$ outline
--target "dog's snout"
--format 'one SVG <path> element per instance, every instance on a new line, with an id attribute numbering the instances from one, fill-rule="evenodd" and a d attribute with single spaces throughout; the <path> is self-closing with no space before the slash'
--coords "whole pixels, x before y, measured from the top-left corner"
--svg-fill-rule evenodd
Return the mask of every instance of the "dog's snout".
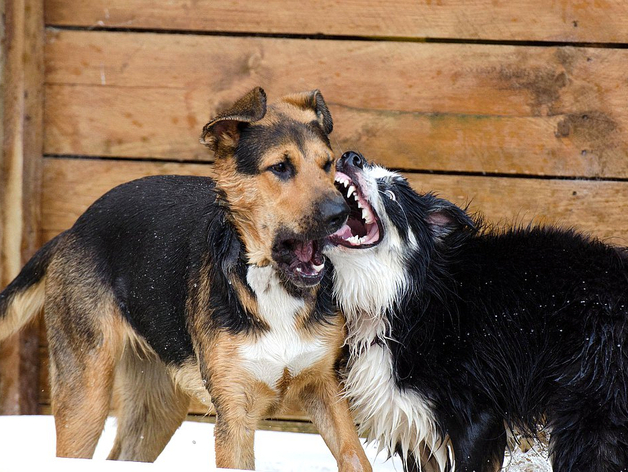
<path id="1" fill-rule="evenodd" d="M 350 209 L 342 196 L 338 195 L 337 197 L 324 200 L 319 207 L 319 211 L 321 216 L 321 220 L 325 226 L 328 233 L 332 233 L 340 229 L 348 217 L 350 212 Z"/>
<path id="2" fill-rule="evenodd" d="M 356 167 L 362 169 L 365 163 L 365 161 L 362 155 L 354 151 L 348 151 L 343 154 L 339 160 L 338 165 L 338 170 L 342 170 L 344 168 Z"/>

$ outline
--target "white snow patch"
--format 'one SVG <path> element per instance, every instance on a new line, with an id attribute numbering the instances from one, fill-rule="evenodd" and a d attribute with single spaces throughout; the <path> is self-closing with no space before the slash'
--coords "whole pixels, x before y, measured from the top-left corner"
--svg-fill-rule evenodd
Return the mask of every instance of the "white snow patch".
<path id="1" fill-rule="evenodd" d="M 524 453 L 518 447 L 510 454 L 507 453 L 504 462 L 504 466 L 503 470 L 507 472 L 552 472 L 552 468 L 548 460 L 548 453 L 547 446 L 535 440 L 532 449 Z"/>
<path id="2" fill-rule="evenodd" d="M 104 460 L 112 447 L 115 435 L 115 420 L 109 417 L 97 448 L 94 461 L 55 458 L 55 432 L 53 416 L 0 416 L 0 472 L 20 472 L 32 470 L 44 470 L 48 472 L 101 471 L 132 471 L 215 470 L 213 425 L 206 423 L 184 422 L 154 464 L 108 461 Z M 266 472 L 298 471 L 303 472 L 337 472 L 336 461 L 320 436 L 313 434 L 261 431 L 256 431 L 255 438 L 256 470 Z M 387 460 L 383 454 L 375 458 L 377 449 L 376 444 L 366 447 L 367 458 L 374 464 L 374 471 L 393 472 L 402 472 L 401 462 L 397 459 Z"/>
<path id="3" fill-rule="evenodd" d="M 111 417 L 107 422 L 93 461 L 55 458 L 55 440 L 54 421 L 52 416 L 0 416 L 0 450 L 2 457 L 0 464 L 0 472 L 21 472 L 31 470 L 43 470 L 47 472 L 102 471 L 137 471 L 214 470 L 214 441 L 212 424 L 191 422 L 184 422 L 160 456 L 154 464 L 108 461 L 104 460 L 112 447 L 115 435 L 115 420 Z M 257 431 L 255 439 L 256 467 L 258 471 L 279 472 L 298 470 L 304 472 L 337 472 L 336 462 L 319 435 L 282 432 Z M 547 449 L 538 443 L 526 454 L 517 449 L 510 458 L 506 457 L 504 470 L 508 472 L 552 472 L 547 459 Z M 373 464 L 373 470 L 377 472 L 402 472 L 402 467 L 398 457 L 387 461 L 384 454 L 377 455 L 377 442 L 366 447 L 367 456 Z"/>

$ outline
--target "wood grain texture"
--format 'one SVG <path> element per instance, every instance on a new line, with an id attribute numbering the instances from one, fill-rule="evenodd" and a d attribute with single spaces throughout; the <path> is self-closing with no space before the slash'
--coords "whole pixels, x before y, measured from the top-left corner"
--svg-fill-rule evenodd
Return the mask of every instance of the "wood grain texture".
<path id="1" fill-rule="evenodd" d="M 577 228 L 616 244 L 628 246 L 628 182 L 584 180 L 565 180 L 419 174 L 406 174 L 412 185 L 419 191 L 433 191 L 460 205 L 470 204 L 470 211 L 483 213 L 488 221 L 501 224 L 537 222 L 542 223 L 553 223 Z M 79 215 L 97 198 L 111 188 L 123 182 L 147 175 L 171 174 L 194 175 L 209 175 L 210 166 L 199 164 L 181 164 L 101 160 L 45 159 L 43 192 L 42 223 L 44 239 L 48 239 L 71 226 Z"/>
<path id="2" fill-rule="evenodd" d="M 15 0 L 2 2 L 3 32 L 1 58 L 2 91 L 0 95 L 2 124 L 0 158 L 0 289 L 4 288 L 18 273 L 22 266 L 34 253 L 40 244 L 39 237 L 41 170 L 42 161 L 43 65 L 44 24 L 43 19 L 43 0 Z M 37 325 L 30 325 L 17 334 L 3 341 L 0 351 L 0 414 L 34 414 L 38 412 L 38 395 L 37 382 L 39 375 L 38 336 L 39 331 Z"/>
<path id="3" fill-rule="evenodd" d="M 320 88 L 329 104 L 336 124 L 332 140 L 338 151 L 356 148 L 390 166 L 405 169 L 594 177 L 628 177 L 628 54 L 628 50 L 616 49 L 346 41 L 128 33 L 49 31 L 46 48 L 45 152 L 51 154 L 194 160 L 211 159 L 197 139 L 201 128 L 211 115 L 256 85 L 262 85 L 272 99 L 294 91 Z"/>
<path id="4" fill-rule="evenodd" d="M 506 0 L 400 0 L 392 2 L 377 0 L 325 0 L 314 2 L 298 2 L 287 0 L 248 0 L 235 2 L 230 0 L 163 1 L 143 0 L 86 0 L 78 2 L 63 0 L 46 0 L 46 24 L 94 27 L 209 31 L 225 32 L 355 36 L 406 38 L 444 38 L 486 40 L 610 42 L 628 42 L 628 4 L 623 0 L 523 0 L 514 2 Z"/>

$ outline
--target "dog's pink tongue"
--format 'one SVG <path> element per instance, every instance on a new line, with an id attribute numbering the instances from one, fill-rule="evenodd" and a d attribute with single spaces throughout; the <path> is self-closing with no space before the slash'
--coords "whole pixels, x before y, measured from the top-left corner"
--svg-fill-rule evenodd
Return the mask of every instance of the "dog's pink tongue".
<path id="1" fill-rule="evenodd" d="M 352 230 L 348 223 L 345 223 L 337 232 L 332 235 L 333 236 L 338 237 L 345 240 L 353 236 Z"/>
<path id="2" fill-rule="evenodd" d="M 298 258 L 302 262 L 309 262 L 312 258 L 314 250 L 312 241 L 305 241 L 301 242 L 298 242 L 296 246 L 295 252 Z"/>

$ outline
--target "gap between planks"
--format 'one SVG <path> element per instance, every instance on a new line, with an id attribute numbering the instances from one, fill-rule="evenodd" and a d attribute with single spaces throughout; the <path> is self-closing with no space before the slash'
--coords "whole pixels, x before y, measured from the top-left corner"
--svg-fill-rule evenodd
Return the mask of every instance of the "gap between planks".
<path id="1" fill-rule="evenodd" d="M 182 35 L 202 36 L 245 37 L 288 39 L 344 41 L 385 42 L 418 43 L 432 43 L 482 45 L 495 45 L 533 47 L 566 47 L 589 48 L 628 49 L 628 43 L 569 41 L 531 40 L 513 40 L 431 37 L 381 36 L 343 35 L 318 33 L 314 34 L 278 33 L 225 31 L 212 31 L 177 29 L 136 28 L 108 26 L 78 26 L 51 24 L 47 24 L 46 28 L 51 31 L 109 32 L 114 33 L 145 34 Z"/>

